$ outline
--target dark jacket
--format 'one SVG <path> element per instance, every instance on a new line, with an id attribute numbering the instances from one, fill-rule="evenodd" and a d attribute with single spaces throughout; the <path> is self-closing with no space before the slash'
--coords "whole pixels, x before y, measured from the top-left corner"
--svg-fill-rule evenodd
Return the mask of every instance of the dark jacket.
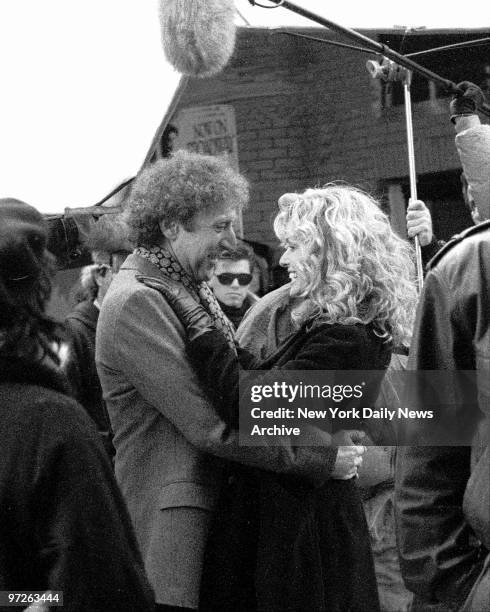
<path id="1" fill-rule="evenodd" d="M 396 484 L 398 535 L 402 572 L 407 586 L 425 602 L 440 603 L 448 610 L 460 608 L 471 590 L 484 580 L 484 564 L 487 557 L 486 581 L 488 590 L 488 548 L 490 544 L 488 430 L 488 409 L 490 404 L 490 222 L 471 228 L 445 246 L 431 262 L 420 301 L 410 354 L 409 368 L 420 370 L 451 370 L 456 392 L 465 403 L 455 404 L 454 421 L 461 425 L 485 415 L 475 436 L 473 448 L 466 446 L 406 446 L 399 449 Z M 464 379 L 454 371 L 476 370 L 476 384 L 468 389 L 458 389 L 459 381 Z"/>
<path id="2" fill-rule="evenodd" d="M 445 246 L 446 242 L 438 239 L 434 236 L 432 240 L 428 245 L 421 247 L 421 253 L 423 265 L 427 267 L 431 259 Z"/>
<path id="3" fill-rule="evenodd" d="M 246 296 L 241 307 L 228 306 L 219 300 L 218 301 L 221 308 L 233 325 L 235 329 L 237 329 L 246 313 L 258 300 L 258 299 L 254 294 L 249 292 Z"/>
<path id="4" fill-rule="evenodd" d="M 224 489 L 209 542 L 203 578 L 201 602 L 204 610 L 323 611 L 336 612 L 377 610 L 378 599 L 367 528 L 357 486 L 354 480 L 330 480 L 316 489 L 307 482 L 262 471 L 235 466 Z M 363 396 L 367 406 L 373 404 L 390 357 L 390 347 L 375 335 L 370 328 L 361 325 L 345 326 L 317 323 L 304 326 L 294 334 L 266 361 L 257 364 L 249 354 L 240 352 L 240 362 L 247 368 L 296 370 L 381 370 L 380 375 Z M 189 354 L 221 417 L 234 428 L 237 424 L 239 367 L 218 331 L 201 335 L 189 345 Z M 337 451 L 333 449 L 328 460 L 333 470 Z M 264 378 L 274 379 L 274 373 L 264 372 Z"/>
<path id="5" fill-rule="evenodd" d="M 143 565 L 126 508 L 112 473 L 112 469 L 92 423 L 78 404 L 67 396 L 68 385 L 64 377 L 46 366 L 0 357 L 0 590 L 63 590 L 63 610 L 72 612 L 101 611 L 148 611 L 153 609 L 153 595 L 144 573 Z"/>
<path id="6" fill-rule="evenodd" d="M 71 313 L 64 319 L 68 337 L 69 349 L 65 370 L 74 395 L 93 420 L 102 438 L 104 444 L 110 456 L 114 456 L 114 450 L 111 441 L 111 427 L 105 403 L 103 399 L 102 390 L 95 364 L 95 344 L 96 328 L 99 315 L 99 311 L 91 299 L 79 303 Z"/>

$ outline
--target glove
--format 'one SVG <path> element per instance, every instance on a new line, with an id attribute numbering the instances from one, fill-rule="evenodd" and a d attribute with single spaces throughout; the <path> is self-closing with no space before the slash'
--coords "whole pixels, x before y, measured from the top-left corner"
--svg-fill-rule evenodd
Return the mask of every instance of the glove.
<path id="1" fill-rule="evenodd" d="M 136 275 L 136 279 L 147 286 L 157 290 L 164 296 L 183 325 L 186 329 L 189 342 L 195 339 L 199 336 L 205 333 L 216 330 L 212 320 L 208 313 L 181 284 L 166 278 L 158 278 L 141 275 Z"/>
<path id="2" fill-rule="evenodd" d="M 478 107 L 481 107 L 485 100 L 484 92 L 476 85 L 468 81 L 463 81 L 456 86 L 462 91 L 455 94 L 450 104 L 450 120 L 454 123 L 457 116 L 466 115 L 476 114 Z"/>

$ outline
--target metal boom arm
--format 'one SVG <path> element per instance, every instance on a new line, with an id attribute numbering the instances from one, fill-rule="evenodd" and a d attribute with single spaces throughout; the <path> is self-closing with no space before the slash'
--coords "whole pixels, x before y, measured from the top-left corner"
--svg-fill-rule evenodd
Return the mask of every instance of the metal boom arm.
<path id="1" fill-rule="evenodd" d="M 269 0 L 269 2 L 285 8 L 325 27 L 331 30 L 341 34 L 354 41 L 362 43 L 364 47 L 382 55 L 394 61 L 398 64 L 425 77 L 429 80 L 438 83 L 451 93 L 456 93 L 460 91 L 457 86 L 453 81 L 446 79 L 424 67 L 420 65 L 408 57 L 401 54 L 393 50 L 388 46 L 371 39 L 356 31 L 338 24 L 322 17 L 287 0 Z M 484 103 L 479 110 L 490 117 L 490 106 Z M 255 4 L 253 0 L 249 0 L 250 4 Z"/>

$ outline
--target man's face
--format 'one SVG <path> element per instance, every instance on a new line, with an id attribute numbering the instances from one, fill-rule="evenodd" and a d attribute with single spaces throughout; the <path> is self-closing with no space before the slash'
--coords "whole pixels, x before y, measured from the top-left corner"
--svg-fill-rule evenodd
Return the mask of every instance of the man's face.
<path id="1" fill-rule="evenodd" d="M 189 231 L 179 224 L 177 236 L 171 240 L 171 245 L 174 252 L 184 269 L 194 277 L 197 282 L 211 279 L 220 252 L 224 249 L 234 248 L 236 244 L 236 238 L 233 228 L 233 224 L 236 219 L 236 210 L 232 207 L 220 210 L 216 210 L 198 214 L 194 219 L 192 230 Z"/>
<path id="2" fill-rule="evenodd" d="M 250 263 L 247 259 L 235 261 L 225 259 L 221 259 L 217 261 L 214 273 L 209 283 L 219 301 L 228 306 L 240 308 L 245 300 L 250 283 L 252 279 L 250 272 Z M 239 284 L 247 279 L 249 282 L 245 284 Z M 241 275 L 248 275 L 248 279 Z M 233 279 L 231 277 L 235 275 Z"/>

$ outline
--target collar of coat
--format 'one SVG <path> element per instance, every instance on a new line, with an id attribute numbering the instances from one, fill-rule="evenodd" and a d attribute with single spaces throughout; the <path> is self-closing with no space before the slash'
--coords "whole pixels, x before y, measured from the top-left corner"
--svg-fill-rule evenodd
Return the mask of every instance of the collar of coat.
<path id="1" fill-rule="evenodd" d="M 0 383 L 13 383 L 30 384 L 48 388 L 66 394 L 70 394 L 68 382 L 63 373 L 52 365 L 42 362 L 36 362 L 9 356 L 9 357 L 0 356 Z"/>

